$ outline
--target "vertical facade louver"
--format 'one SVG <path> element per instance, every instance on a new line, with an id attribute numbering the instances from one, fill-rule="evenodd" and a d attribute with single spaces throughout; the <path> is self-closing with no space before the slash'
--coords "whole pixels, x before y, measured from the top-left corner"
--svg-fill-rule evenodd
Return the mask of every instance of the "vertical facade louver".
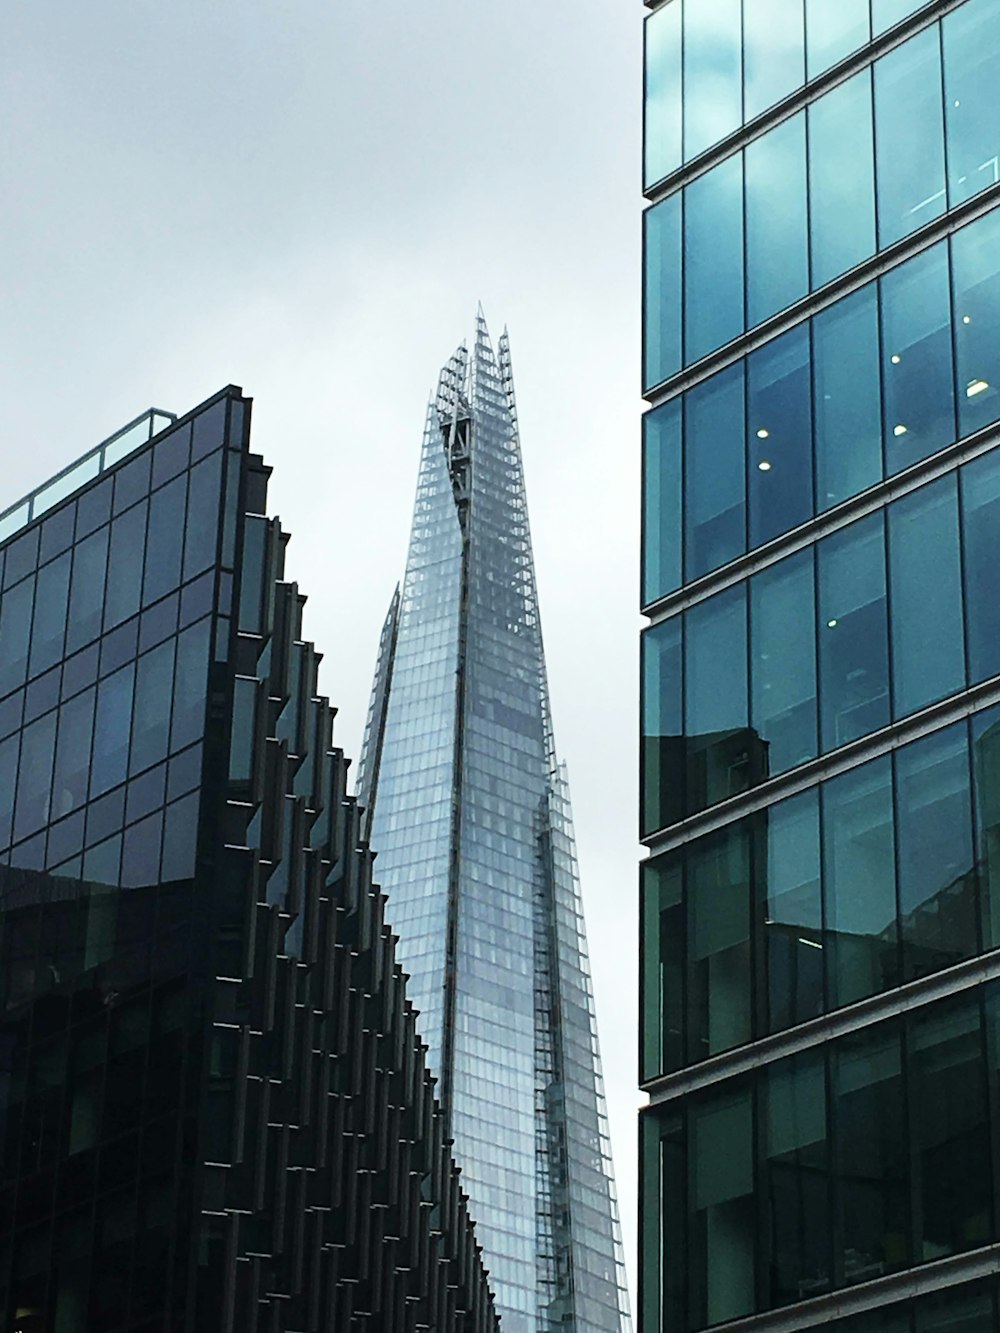
<path id="1" fill-rule="evenodd" d="M 505 1333 L 622 1333 L 628 1316 L 594 1013 L 566 780 L 553 742 L 507 334 L 494 351 L 481 311 L 473 349 L 460 348 L 445 366 L 428 412 L 405 578 L 391 605 L 380 645 L 358 786 L 400 957 L 469 1199 Z"/>
<path id="2" fill-rule="evenodd" d="M 0 1150 L 0 1319 L 26 1333 L 254 1330 L 324 1333 L 496 1333 L 492 1296 L 377 888 L 342 752 L 332 744 L 332 709 L 317 691 L 318 654 L 300 633 L 304 597 L 282 576 L 286 533 L 266 513 L 267 467 L 249 449 L 249 400 L 231 388 L 171 426 L 162 418 L 95 453 L 0 521 L 0 731 Z"/>
<path id="3" fill-rule="evenodd" d="M 1000 5 L 990 0 L 647 0 L 645 97 L 644 487 L 641 806 L 642 1000 L 641 1080 L 652 1104 L 642 1115 L 641 1306 L 643 1333 L 800 1333 L 970 1333 L 1000 1328 L 1000 560 Z"/>

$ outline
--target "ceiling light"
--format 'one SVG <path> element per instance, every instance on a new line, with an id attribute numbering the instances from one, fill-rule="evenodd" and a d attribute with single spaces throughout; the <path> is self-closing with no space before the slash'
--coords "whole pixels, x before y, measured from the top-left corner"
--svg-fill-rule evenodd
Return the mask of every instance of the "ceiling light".
<path id="1" fill-rule="evenodd" d="M 968 398 L 972 398 L 989 389 L 989 383 L 983 379 L 974 379 L 967 385 L 966 394 Z"/>
<path id="2" fill-rule="evenodd" d="M 901 356 L 898 354 L 893 354 L 891 357 L 891 364 L 898 365 L 901 361 Z"/>
<path id="3" fill-rule="evenodd" d="M 767 460 L 763 460 L 758 463 L 758 469 L 763 472 L 771 471 L 771 463 Z"/>
<path id="4" fill-rule="evenodd" d="M 758 429 L 756 433 L 758 439 L 765 439 L 769 437 L 769 433 L 767 429 L 762 427 L 763 428 Z"/>
<path id="5" fill-rule="evenodd" d="M 894 425 L 893 432 L 894 436 L 900 437 L 906 434 L 908 429 L 905 425 L 901 424 Z"/>
<path id="6" fill-rule="evenodd" d="M 960 107 L 960 101 L 961 100 L 957 99 L 954 102 L 954 107 L 956 108 Z"/>
<path id="7" fill-rule="evenodd" d="M 962 316 L 962 321 L 964 325 L 969 325 L 972 321 L 970 315 L 967 314 Z"/>
<path id="8" fill-rule="evenodd" d="M 831 629 L 836 627 L 838 623 L 837 619 L 835 618 L 828 620 L 827 627 Z"/>
<path id="9" fill-rule="evenodd" d="M 798 937 L 798 943 L 821 950 L 823 947 L 822 943 L 802 937 Z"/>

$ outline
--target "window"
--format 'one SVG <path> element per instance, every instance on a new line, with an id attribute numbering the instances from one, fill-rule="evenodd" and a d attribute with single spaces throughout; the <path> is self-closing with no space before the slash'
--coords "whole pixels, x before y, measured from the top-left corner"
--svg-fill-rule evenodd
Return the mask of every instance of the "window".
<path id="1" fill-rule="evenodd" d="M 738 1092 L 728 1088 L 693 1105 L 691 1116 L 691 1139 L 689 1147 L 690 1214 L 688 1230 L 689 1270 L 691 1288 L 690 1327 L 700 1327 L 749 1313 L 754 1309 L 754 1249 L 753 1148 L 751 1091 L 748 1086 Z"/>
<path id="2" fill-rule="evenodd" d="M 36 606 L 32 629 L 29 678 L 48 669 L 63 657 L 71 557 L 68 550 L 40 570 L 37 576 Z"/>
<path id="3" fill-rule="evenodd" d="M 692 390 L 686 397 L 684 462 L 685 478 L 685 576 L 688 581 L 729 561 L 746 550 L 744 435 L 744 365 L 737 364 Z"/>
<path id="4" fill-rule="evenodd" d="M 996 93 L 1000 72 L 1000 20 L 994 0 L 970 0 L 943 18 L 941 23 L 944 54 L 945 107 L 949 176 L 949 202 L 953 206 L 1000 180 L 1000 113 Z"/>
<path id="5" fill-rule="evenodd" d="M 683 817 L 683 759 L 681 619 L 677 617 L 648 630 L 642 638 L 643 726 L 642 745 L 643 835 Z"/>
<path id="6" fill-rule="evenodd" d="M 643 553 L 643 605 L 648 604 L 680 586 L 682 538 L 681 529 L 681 400 L 674 400 L 646 414 L 643 420 L 643 486 L 644 490 Z"/>
<path id="7" fill-rule="evenodd" d="M 954 335 L 957 356 L 956 383 L 960 436 L 965 436 L 996 420 L 1000 412 L 1000 256 L 1000 211 L 994 211 L 957 232 L 952 240 Z"/>
<path id="8" fill-rule="evenodd" d="M 804 45 L 803 0 L 743 0 L 744 118 L 747 122 L 801 86 L 804 80 Z"/>
<path id="9" fill-rule="evenodd" d="M 664 857 L 645 862 L 642 867 L 643 973 L 643 1079 L 680 1069 L 684 1063 L 684 906 L 682 892 L 682 864 L 678 858 Z"/>
<path id="10" fill-rule="evenodd" d="M 866 69 L 809 106 L 809 189 L 812 287 L 817 288 L 875 253 L 875 187 L 871 73 Z M 825 11 L 832 12 L 841 8 L 826 4 Z"/>
<path id="11" fill-rule="evenodd" d="M 812 441 L 809 334 L 808 328 L 799 326 L 749 356 L 747 374 L 747 436 L 750 548 L 757 546 L 809 519 L 813 510 Z"/>
<path id="12" fill-rule="evenodd" d="M 976 683 L 1000 672 L 1000 568 L 996 556 L 996 538 L 1000 522 L 1000 453 L 994 451 L 969 462 L 960 471 L 965 567 L 965 605 L 970 681 Z"/>
<path id="13" fill-rule="evenodd" d="M 816 665 L 813 552 L 804 550 L 753 577 L 750 582 L 752 708 L 752 737 L 762 746 L 762 776 L 778 774 L 815 756 L 817 747 Z"/>
<path id="14" fill-rule="evenodd" d="M 920 33 L 875 63 L 874 78 L 879 247 L 883 249 L 946 211 L 940 39 L 937 25 Z"/>
<path id="15" fill-rule="evenodd" d="M 984 948 L 996 948 L 1000 943 L 1000 709 L 994 708 L 975 714 L 971 720 L 972 751 L 974 778 L 976 829 L 976 851 L 981 880 L 982 934 Z"/>
<path id="16" fill-rule="evenodd" d="M 737 825 L 719 835 L 700 840 L 689 855 L 686 868 L 689 973 L 688 978 L 688 1058 L 696 1061 L 751 1040 L 750 866 L 749 839 L 744 825 Z"/>
<path id="17" fill-rule="evenodd" d="M 690 364 L 739 335 L 744 330 L 743 159 L 739 154 L 727 159 L 688 186 L 684 195 L 684 259 L 685 363 Z M 670 300 L 669 291 L 661 297 Z"/>
<path id="18" fill-rule="evenodd" d="M 681 103 L 681 3 L 672 3 L 651 15 L 645 25 L 645 182 L 648 187 L 663 178 L 680 165 L 682 160 L 681 132 L 682 128 Z"/>
<path id="19" fill-rule="evenodd" d="M 763 748 L 748 726 L 745 587 L 739 586 L 719 594 L 694 607 L 685 617 L 685 733 L 687 753 L 686 791 L 689 814 L 754 785 L 763 770 Z"/>
<path id="20" fill-rule="evenodd" d="M 875 285 L 868 285 L 820 314 L 813 321 L 816 482 L 817 510 L 821 512 L 877 483 L 882 477 L 881 397 L 878 316 Z"/>
<path id="21" fill-rule="evenodd" d="M 770 807 L 761 817 L 761 842 L 756 859 L 757 875 L 761 882 L 762 935 L 768 1009 L 766 1031 L 775 1032 L 820 1015 L 824 1009 L 823 984 L 823 947 L 820 869 L 819 794 L 815 788 Z"/>
<path id="22" fill-rule="evenodd" d="M 741 0 L 700 0 L 695 4 L 686 4 L 684 16 L 684 160 L 690 160 L 740 125 L 742 120 L 741 73 Z"/>
<path id="23" fill-rule="evenodd" d="M 868 42 L 870 38 L 870 28 L 868 0 L 838 0 L 837 4 L 831 5 L 828 0 L 805 0 L 808 78 L 813 78 Z"/>
<path id="24" fill-rule="evenodd" d="M 798 300 L 809 290 L 805 128 L 805 113 L 800 113 L 751 143 L 745 150 L 746 228 L 746 324 L 751 328 Z M 733 337 L 740 329 L 732 328 L 727 337 Z M 714 170 L 722 171 L 728 163 Z"/>

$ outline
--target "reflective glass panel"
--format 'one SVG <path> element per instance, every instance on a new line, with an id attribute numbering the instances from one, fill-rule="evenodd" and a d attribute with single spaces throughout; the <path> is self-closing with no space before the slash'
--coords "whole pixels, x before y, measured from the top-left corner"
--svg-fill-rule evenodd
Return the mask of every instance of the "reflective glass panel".
<path id="1" fill-rule="evenodd" d="M 675 857 L 664 857 L 643 863 L 642 867 L 643 975 L 643 1005 L 642 1010 L 644 1079 L 681 1068 L 684 1062 L 684 955 L 685 935 L 681 861 Z"/>
<path id="2" fill-rule="evenodd" d="M 826 951 L 830 1006 L 837 1007 L 893 987 L 899 983 L 891 765 L 886 756 L 830 780 L 822 786 Z"/>
<path id="3" fill-rule="evenodd" d="M 885 470 L 890 476 L 955 440 L 954 388 L 947 244 L 941 243 L 887 274 L 880 285 L 882 307 Z"/>
<path id="4" fill-rule="evenodd" d="M 125 780 L 126 775 L 133 693 L 134 663 L 107 677 L 98 685 L 91 778 L 91 796 L 98 796 Z"/>
<path id="5" fill-rule="evenodd" d="M 872 21 L 873 35 L 877 36 L 917 10 L 924 4 L 927 0 L 872 0 Z"/>
<path id="6" fill-rule="evenodd" d="M 40 570 L 37 576 L 36 607 L 32 627 L 29 676 L 33 676 L 51 667 L 62 657 L 66 625 L 71 553 L 67 551 Z"/>
<path id="7" fill-rule="evenodd" d="M 748 121 L 792 92 L 804 82 L 804 43 L 803 0 L 743 0 L 744 107 L 743 118 Z"/>
<path id="8" fill-rule="evenodd" d="M 681 454 L 681 400 L 674 400 L 646 414 L 643 420 L 644 498 L 643 545 L 643 603 L 647 604 L 679 587 L 682 580 L 681 563 L 682 540 L 681 525 L 681 493 L 682 477 Z"/>
<path id="9" fill-rule="evenodd" d="M 991 451 L 963 466 L 960 473 L 964 558 L 966 631 L 968 636 L 969 678 L 973 684 L 1000 672 L 1000 563 L 997 559 L 997 537 L 1000 527 L 1000 451 Z"/>
<path id="10" fill-rule="evenodd" d="M 647 210 L 644 215 L 644 378 L 646 388 L 659 384 L 680 369 L 681 362 L 681 196 L 679 192 Z"/>
<path id="11" fill-rule="evenodd" d="M 983 948 L 988 949 L 1000 946 L 1000 709 L 995 708 L 973 715 L 971 721 L 971 733 L 975 802 L 976 859 L 979 869 Z"/>
<path id="12" fill-rule="evenodd" d="M 682 717 L 682 683 L 681 618 L 676 617 L 646 631 L 642 638 L 643 669 L 643 696 L 642 777 L 643 805 L 642 828 L 644 834 L 678 820 L 683 814 L 684 747 Z"/>
<path id="13" fill-rule="evenodd" d="M 954 335 L 957 355 L 956 384 L 960 436 L 966 436 L 1000 417 L 1000 210 L 996 210 L 957 232 L 952 239 L 952 269 L 954 293 Z"/>
<path id="14" fill-rule="evenodd" d="M 984 1333 L 997 1327 L 994 1295 L 988 1286 L 980 1284 L 970 1292 L 964 1287 L 956 1291 L 954 1288 L 932 1294 L 920 1300 L 916 1305 L 915 1333 Z"/>
<path id="15" fill-rule="evenodd" d="M 684 259 L 685 363 L 691 363 L 739 335 L 744 330 L 743 181 L 743 156 L 737 153 L 694 181 L 685 191 L 684 212 Z M 769 255 L 766 234 L 758 232 L 761 265 L 766 266 Z M 766 227 L 768 219 L 761 215 L 761 224 Z M 760 270 L 761 291 L 765 274 Z M 763 175 L 767 162 L 760 164 Z"/>
<path id="16" fill-rule="evenodd" d="M 921 32 L 874 64 L 875 119 L 878 203 L 878 235 L 880 249 L 889 245 L 945 212 L 944 140 L 939 29 L 936 25 Z"/>
<path id="17" fill-rule="evenodd" d="M 16 843 L 41 829 L 49 820 L 53 762 L 57 713 L 51 712 L 25 728 L 22 734 L 21 753 L 17 780 L 15 821 L 13 837 Z"/>
<path id="18" fill-rule="evenodd" d="M 958 526 L 957 477 L 953 474 L 896 501 L 888 509 L 890 589 L 893 609 L 891 629 L 894 714 L 900 718 L 963 687 L 965 680 L 962 603 L 962 587 Z"/>
<path id="19" fill-rule="evenodd" d="M 688 933 L 688 1059 L 698 1061 L 745 1042 L 751 1038 L 750 868 L 749 839 L 742 823 L 719 834 L 698 841 L 689 852 L 686 869 Z"/>
<path id="20" fill-rule="evenodd" d="M 818 287 L 839 274 L 844 273 L 875 252 L 875 198 L 871 74 L 865 69 L 809 106 L 809 194 L 812 286 Z"/>
<path id="21" fill-rule="evenodd" d="M 838 62 L 853 51 L 866 44 L 870 37 L 869 0 L 837 0 L 836 5 L 827 0 L 805 0 L 807 59 L 807 71 L 810 79 Z"/>
<path id="22" fill-rule="evenodd" d="M 718 141 L 741 124 L 742 119 L 741 72 L 741 0 L 697 0 L 697 3 L 686 3 L 684 11 L 684 157 L 689 160 Z"/>
<path id="23" fill-rule="evenodd" d="M 182 476 L 176 478 L 153 493 L 150 499 L 146 549 L 146 559 L 143 586 L 143 604 L 148 605 L 176 587 L 180 581 L 186 493 L 186 478 Z"/>
<path id="24" fill-rule="evenodd" d="M 807 214 L 805 112 L 785 121 L 745 149 L 746 267 L 747 327 L 752 327 L 793 303 L 809 291 Z"/>
<path id="25" fill-rule="evenodd" d="M 645 25 L 645 183 L 648 187 L 663 178 L 680 165 L 682 160 L 681 67 L 681 27 L 682 5 L 676 0 L 650 16 Z"/>
<path id="26" fill-rule="evenodd" d="M 819 605 L 818 612 L 821 732 L 822 748 L 827 751 L 879 728 L 889 722 L 888 659 L 885 564 L 882 517 L 876 513 L 818 542 Z"/>
<path id="27" fill-rule="evenodd" d="M 1000 101 L 996 94 L 1000 81 L 1000 13 L 994 0 L 968 0 L 942 20 L 949 185 L 949 201 L 952 206 L 1000 180 Z"/>
<path id="28" fill-rule="evenodd" d="M 112 524 L 108 562 L 107 588 L 104 611 L 104 626 L 107 631 L 139 611 L 144 554 L 147 502 L 143 501 L 114 520 Z"/>
<path id="29" fill-rule="evenodd" d="M 864 490 L 882 479 L 882 412 L 879 367 L 878 311 L 875 286 L 870 284 L 816 316 L 813 322 L 814 392 L 817 508 L 820 512 Z"/>
<path id="30" fill-rule="evenodd" d="M 763 747 L 748 726 L 746 616 L 745 586 L 738 586 L 721 593 L 692 608 L 685 616 L 685 729 L 687 756 L 686 792 L 688 812 L 694 812 L 754 785 L 763 769 Z"/>
<path id="31" fill-rule="evenodd" d="M 55 767 L 52 789 L 52 818 L 57 819 L 80 807 L 86 799 L 90 765 L 95 693 L 92 688 L 64 704 L 59 714 Z"/>
<path id="32" fill-rule="evenodd" d="M 72 577 L 66 636 L 66 652 L 70 653 L 100 635 L 103 607 L 109 528 L 105 526 L 77 544 L 73 552 Z"/>
<path id="33" fill-rule="evenodd" d="M 760 744 L 763 757 L 763 775 L 775 775 L 815 756 L 817 749 L 816 664 L 814 588 L 814 568 L 812 551 L 802 551 L 753 577 L 750 582 L 752 711 L 751 716 L 753 742 Z"/>
<path id="34" fill-rule="evenodd" d="M 690 1326 L 697 1328 L 752 1312 L 754 1305 L 754 1250 L 755 1228 L 753 1181 L 753 1125 L 751 1092 L 747 1090 L 719 1092 L 692 1107 L 689 1152 L 689 1222 Z"/>
<path id="35" fill-rule="evenodd" d="M 137 664 L 133 732 L 130 762 L 130 773 L 137 773 L 167 756 L 174 666 L 175 639 L 171 638 L 139 659 Z"/>
<path id="36" fill-rule="evenodd" d="M 684 494 L 685 506 L 685 578 L 689 581 L 728 562 L 746 550 L 744 379 L 743 363 L 738 363 L 690 391 L 685 400 Z"/>
<path id="37" fill-rule="evenodd" d="M 809 331 L 803 324 L 771 342 L 750 356 L 747 365 L 747 438 L 750 548 L 793 528 L 810 517 L 813 511 L 812 432 Z"/>
<path id="38" fill-rule="evenodd" d="M 898 873 L 904 982 L 954 964 L 978 952 L 976 871 L 973 857 L 967 729 L 964 722 L 902 747 L 896 755 Z"/>
<path id="39" fill-rule="evenodd" d="M 27 673 L 31 623 L 34 595 L 34 579 L 26 579 L 15 587 L 6 591 L 0 600 L 0 641 L 3 645 L 3 650 L 0 654 L 0 695 L 5 694 L 23 684 Z"/>
<path id="40" fill-rule="evenodd" d="M 767 983 L 768 1014 L 766 1027 L 771 1033 L 818 1016 L 823 1012 L 823 947 L 820 869 L 819 791 L 815 788 L 770 807 L 762 816 L 762 836 L 757 855 L 756 872 L 761 883 L 762 926 Z"/>

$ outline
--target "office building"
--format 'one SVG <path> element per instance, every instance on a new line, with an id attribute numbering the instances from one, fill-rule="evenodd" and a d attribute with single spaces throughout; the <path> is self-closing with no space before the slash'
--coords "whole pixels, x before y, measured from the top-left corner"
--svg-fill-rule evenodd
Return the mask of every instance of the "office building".
<path id="1" fill-rule="evenodd" d="M 620 1332 L 628 1321 L 601 1075 L 566 777 L 554 750 L 507 334 L 494 351 L 480 310 L 473 350 L 461 347 L 444 367 L 428 410 L 405 579 L 392 602 L 381 641 L 358 785 L 359 800 L 367 809 L 378 874 L 424 1040 L 506 1333 Z"/>
<path id="2" fill-rule="evenodd" d="M 267 509 L 268 468 L 249 449 L 250 401 L 231 387 L 179 420 L 151 412 L 0 517 L 0 1325 L 18 1333 L 293 1331 L 297 1333 L 494 1333 L 492 1298 L 388 929 L 342 753 L 331 744 L 331 709 L 317 691 L 318 654 L 300 633 L 304 597 L 282 576 L 286 535 Z"/>
<path id="3" fill-rule="evenodd" d="M 1000 4 L 989 0 L 649 0 L 645 26 L 644 466 L 642 784 L 642 1084 L 652 1103 L 642 1116 L 642 1330 L 776 1333 L 822 1327 L 841 1333 L 968 1333 L 997 1328 L 1000 1260 L 1000 560 Z"/>

